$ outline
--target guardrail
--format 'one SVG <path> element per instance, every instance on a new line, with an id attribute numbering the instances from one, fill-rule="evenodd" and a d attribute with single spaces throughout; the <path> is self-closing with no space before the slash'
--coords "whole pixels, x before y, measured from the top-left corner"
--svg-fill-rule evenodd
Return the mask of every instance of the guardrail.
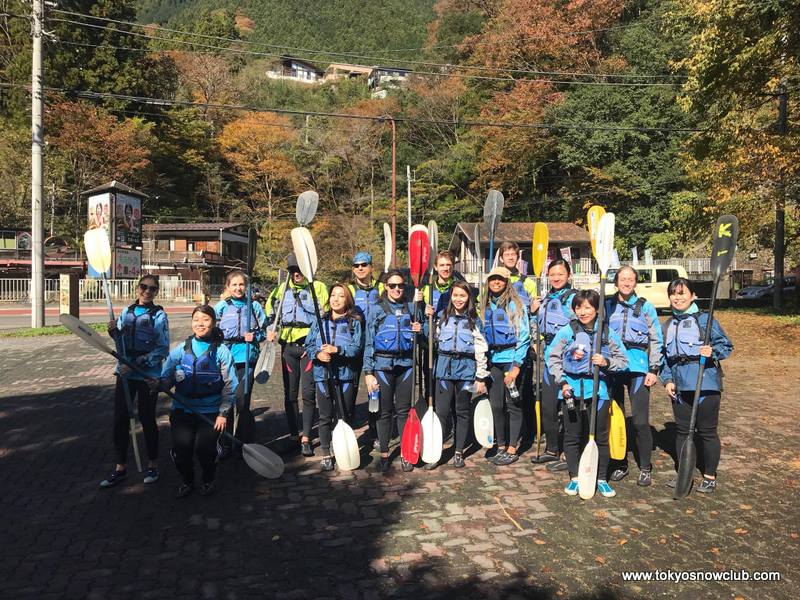
<path id="1" fill-rule="evenodd" d="M 201 294 L 200 281 L 163 279 L 161 283 L 157 298 L 158 302 L 193 302 L 196 297 Z M 30 279 L 11 278 L 5 279 L 0 278 L 0 302 L 13 303 L 30 303 Z M 135 301 L 138 280 L 117 280 L 111 279 L 109 283 L 112 300 L 130 302 Z M 102 281 L 97 279 L 81 279 L 79 283 L 79 296 L 81 302 L 98 302 L 105 301 Z M 55 279 L 45 279 L 45 303 L 54 303 L 59 301 L 60 280 Z"/>
<path id="2" fill-rule="evenodd" d="M 679 265 L 684 267 L 688 274 L 711 273 L 710 258 L 684 258 L 654 259 L 651 264 L 656 266 L 663 265 Z M 600 275 L 595 261 L 589 258 L 582 258 L 572 261 L 572 270 L 575 275 Z M 456 262 L 455 269 L 465 275 L 478 274 L 480 261 L 473 259 Z M 490 266 L 489 259 L 484 261 L 484 273 L 488 273 Z M 735 256 L 729 269 L 734 270 L 738 269 Z M 624 265 L 633 263 L 630 261 L 620 261 Z M 639 266 L 645 266 L 644 262 L 640 259 Z"/>

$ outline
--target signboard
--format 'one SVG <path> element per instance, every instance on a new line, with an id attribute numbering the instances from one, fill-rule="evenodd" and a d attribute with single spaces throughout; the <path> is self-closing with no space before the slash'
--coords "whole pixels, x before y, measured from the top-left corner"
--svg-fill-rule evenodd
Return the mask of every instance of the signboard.
<path id="1" fill-rule="evenodd" d="M 16 250 L 31 250 L 32 246 L 32 237 L 30 233 L 25 231 L 19 231 L 16 236 Z"/>
<path id="2" fill-rule="evenodd" d="M 572 247 L 564 247 L 560 249 L 561 258 L 563 258 L 566 262 L 570 264 L 572 263 L 571 248 Z"/>
<path id="3" fill-rule="evenodd" d="M 114 268 L 113 275 L 115 279 L 138 279 L 141 275 L 141 251 L 122 248 L 116 248 L 114 251 Z"/>
<path id="4" fill-rule="evenodd" d="M 112 239 L 111 234 L 111 193 L 100 194 L 88 197 L 88 225 L 87 229 L 93 229 L 103 227 L 109 235 L 109 239 Z"/>
<path id="5" fill-rule="evenodd" d="M 137 197 L 127 195 L 120 193 L 115 193 L 115 200 L 114 222 L 115 228 L 115 246 L 126 248 L 142 248 L 142 226 L 141 199 Z"/>

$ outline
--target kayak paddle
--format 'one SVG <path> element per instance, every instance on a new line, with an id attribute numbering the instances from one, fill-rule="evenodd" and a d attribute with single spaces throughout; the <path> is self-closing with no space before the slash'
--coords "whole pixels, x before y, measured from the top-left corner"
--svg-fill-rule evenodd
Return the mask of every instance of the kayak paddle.
<path id="1" fill-rule="evenodd" d="M 534 226 L 532 245 L 532 268 L 536 279 L 537 289 L 537 297 L 541 297 L 542 293 L 539 283 L 547 257 L 549 241 L 549 229 L 545 222 L 537 222 Z M 536 347 L 536 360 L 534 367 L 535 411 L 537 446 L 536 457 L 540 456 L 542 431 L 541 414 L 541 390 L 543 358 L 542 353 L 541 337 L 538 324 L 538 318 L 533 318 L 531 322 L 535 331 Z"/>
<path id="2" fill-rule="evenodd" d="M 433 407 L 434 381 L 434 318 L 431 314 L 428 318 L 428 362 L 427 409 L 421 423 L 422 447 L 422 460 L 427 464 L 437 464 L 441 458 L 443 443 L 443 436 L 442 425 Z M 432 220 L 428 223 L 429 251 L 429 304 L 433 307 L 433 288 L 435 284 L 435 279 L 434 275 L 435 257 L 438 252 L 438 228 L 436 222 Z"/>

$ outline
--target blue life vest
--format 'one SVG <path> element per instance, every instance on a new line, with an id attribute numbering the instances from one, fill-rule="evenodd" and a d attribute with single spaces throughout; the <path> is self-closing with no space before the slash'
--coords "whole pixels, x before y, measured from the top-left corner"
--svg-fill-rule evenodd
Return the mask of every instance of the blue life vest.
<path id="1" fill-rule="evenodd" d="M 616 300 L 612 303 L 613 311 L 609 316 L 609 327 L 620 336 L 627 349 L 634 348 L 645 350 L 649 349 L 649 330 L 647 322 L 642 312 L 646 299 L 638 298 L 634 304 L 629 304 Z"/>
<path id="2" fill-rule="evenodd" d="M 673 318 L 664 325 L 665 353 L 669 365 L 682 364 L 699 361 L 699 349 L 703 345 L 704 333 L 700 328 L 699 313 L 695 313 L 685 318 L 679 319 Z"/>
<path id="3" fill-rule="evenodd" d="M 226 306 L 218 323 L 218 325 L 223 332 L 226 343 L 237 343 L 244 342 L 242 330 L 243 324 L 242 307 L 237 307 L 230 297 L 226 301 Z M 251 311 L 251 331 L 257 330 L 260 326 L 251 303 L 250 307 Z"/>
<path id="4" fill-rule="evenodd" d="M 545 343 L 549 345 L 553 340 L 560 329 L 569 324 L 572 318 L 565 313 L 563 307 L 567 306 L 576 292 L 569 287 L 554 294 L 550 294 L 545 300 L 544 305 L 540 310 L 541 312 L 539 322 L 541 332 L 545 339 Z"/>
<path id="5" fill-rule="evenodd" d="M 284 295 L 281 307 L 281 322 L 282 326 L 286 327 L 309 328 L 315 317 L 314 305 L 312 295 L 308 288 L 297 289 L 287 286 L 283 293 Z"/>
<path id="6" fill-rule="evenodd" d="M 438 337 L 438 354 L 443 355 L 457 357 L 465 357 L 474 358 L 475 352 L 474 334 L 469 326 L 469 321 L 466 316 L 452 315 L 440 325 Z"/>
<path id="7" fill-rule="evenodd" d="M 563 369 L 566 374 L 576 376 L 587 376 L 593 374 L 593 366 L 591 363 L 591 357 L 596 353 L 594 349 L 594 334 L 587 331 L 584 328 L 576 319 L 569 322 L 574 334 L 574 340 L 565 350 L 563 360 Z M 601 354 L 607 358 L 610 354 L 607 344 L 608 336 L 608 328 L 604 326 L 601 343 Z M 583 357 L 579 360 L 574 359 L 574 352 L 577 350 L 583 350 Z M 604 375 L 601 369 L 601 377 Z"/>
<path id="8" fill-rule="evenodd" d="M 192 337 L 188 337 L 184 345 L 184 351 L 179 368 L 183 370 L 185 374 L 184 380 L 176 383 L 176 390 L 179 394 L 191 398 L 199 398 L 219 394 L 224 387 L 224 383 L 221 371 L 217 361 L 217 343 L 211 343 L 205 352 L 198 357 L 194 353 L 192 346 Z"/>
<path id="9" fill-rule="evenodd" d="M 523 306 L 528 307 L 530 306 L 531 299 L 524 285 L 524 281 L 526 280 L 526 275 L 520 275 L 518 280 L 511 285 L 520 297 L 522 301 Z"/>
<path id="10" fill-rule="evenodd" d="M 380 322 L 374 337 L 374 349 L 376 355 L 393 356 L 410 355 L 413 347 L 412 319 L 407 304 L 403 303 L 401 309 L 394 310 L 385 299 L 379 305 L 387 315 Z"/>
<path id="11" fill-rule="evenodd" d="M 368 313 L 370 306 L 376 304 L 379 296 L 377 283 L 374 287 L 366 289 L 354 284 L 355 291 L 354 296 L 355 306 L 365 318 Z"/>
<path id="12" fill-rule="evenodd" d="M 344 347 L 352 343 L 353 339 L 352 323 L 349 318 L 338 319 L 334 321 L 329 317 L 322 322 L 325 329 L 325 336 L 328 344 L 341 347 Z M 318 350 L 322 344 L 321 335 L 318 339 Z"/>
<path id="13" fill-rule="evenodd" d="M 157 336 L 155 328 L 155 317 L 163 308 L 157 305 L 150 306 L 143 314 L 135 315 L 135 308 L 141 307 L 137 302 L 128 307 L 122 325 L 122 332 L 125 352 L 128 356 L 137 357 L 148 353 L 154 350 Z"/>
<path id="14" fill-rule="evenodd" d="M 491 350 L 501 350 L 515 347 L 517 343 L 517 336 L 515 327 L 508 314 L 504 308 L 498 308 L 492 309 L 491 306 L 487 306 L 484 316 L 483 330 L 484 336 Z"/>

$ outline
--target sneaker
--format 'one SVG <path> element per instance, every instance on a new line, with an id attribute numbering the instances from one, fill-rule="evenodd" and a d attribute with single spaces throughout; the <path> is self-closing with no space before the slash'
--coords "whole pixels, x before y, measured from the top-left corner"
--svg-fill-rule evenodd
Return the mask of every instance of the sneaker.
<path id="1" fill-rule="evenodd" d="M 651 470 L 641 470 L 637 481 L 637 485 L 644 487 L 651 485 L 652 481 L 651 474 Z"/>
<path id="2" fill-rule="evenodd" d="M 229 458 L 232 454 L 232 450 L 230 446 L 227 446 L 217 442 L 217 453 L 219 461 L 223 461 Z"/>
<path id="3" fill-rule="evenodd" d="M 182 483 L 177 490 L 175 494 L 175 498 L 183 498 L 187 496 L 192 492 L 193 488 L 192 484 Z"/>
<path id="4" fill-rule="evenodd" d="M 546 465 L 546 469 L 550 472 L 555 472 L 564 471 L 568 470 L 568 463 L 563 460 L 557 460 L 559 461 L 551 462 Z"/>
<path id="5" fill-rule="evenodd" d="M 390 467 L 390 461 L 389 457 L 380 456 L 380 460 L 379 467 L 379 471 L 383 473 L 388 472 Z"/>
<path id="6" fill-rule="evenodd" d="M 312 447 L 310 442 L 301 442 L 301 454 L 306 457 L 314 456 L 314 451 Z"/>
<path id="7" fill-rule="evenodd" d="M 128 470 L 124 469 L 121 471 L 114 470 L 107 478 L 100 482 L 100 487 L 106 488 L 114 486 L 121 481 L 127 477 L 127 471 Z"/>
<path id="8" fill-rule="evenodd" d="M 322 471 L 332 471 L 334 468 L 334 462 L 332 456 L 324 456 L 321 461 L 320 465 Z"/>
<path id="9" fill-rule="evenodd" d="M 717 483 L 716 484 L 716 479 L 709 479 L 704 477 L 702 481 L 698 487 L 697 486 L 697 491 L 703 493 L 712 493 L 715 491 Z"/>
<path id="10" fill-rule="evenodd" d="M 565 487 L 564 491 L 567 495 L 574 496 L 578 494 L 578 479 L 571 479 Z"/>
<path id="11" fill-rule="evenodd" d="M 598 480 L 597 485 L 597 490 L 603 497 L 610 498 L 616 496 L 616 493 L 607 482 L 606 480 Z"/>
<path id="12" fill-rule="evenodd" d="M 453 459 L 453 466 L 456 468 L 461 468 L 465 467 L 465 461 L 461 452 L 456 452 Z"/>
<path id="13" fill-rule="evenodd" d="M 438 465 L 438 461 L 433 463 L 427 463 L 423 466 L 424 470 L 431 471 L 436 469 Z"/>
<path id="14" fill-rule="evenodd" d="M 413 471 L 414 467 L 414 466 L 403 458 L 401 456 L 401 466 L 403 471 L 405 472 L 409 472 Z"/>
<path id="15" fill-rule="evenodd" d="M 153 467 L 145 469 L 145 476 L 142 482 L 146 484 L 151 484 L 156 482 L 159 478 L 159 473 L 158 468 L 151 468 Z"/>
<path id="16" fill-rule="evenodd" d="M 675 488 L 676 487 L 677 477 L 676 475 L 675 477 L 673 477 L 668 481 L 667 481 L 665 485 L 671 488 Z"/>
<path id="17" fill-rule="evenodd" d="M 511 454 L 506 451 L 496 456 L 493 462 L 496 466 L 506 466 L 514 463 L 519 460 L 519 454 Z"/>
<path id="18" fill-rule="evenodd" d="M 376 438 L 373 442 L 372 447 L 373 451 L 377 451 L 380 452 L 380 441 L 377 439 Z"/>
<path id="19" fill-rule="evenodd" d="M 616 469 L 612 473 L 610 479 L 615 482 L 621 481 L 623 479 L 628 475 L 628 466 Z"/>
<path id="20" fill-rule="evenodd" d="M 558 461 L 558 456 L 554 454 L 548 453 L 550 452 L 546 452 L 540 455 L 531 457 L 531 463 L 536 464 L 542 464 L 550 462 Z"/>
<path id="21" fill-rule="evenodd" d="M 493 447 L 493 448 L 488 449 L 485 454 L 484 457 L 488 462 L 493 462 L 494 458 L 500 453 L 499 449 L 497 447 Z"/>
<path id="22" fill-rule="evenodd" d="M 216 488 L 215 482 L 214 481 L 203 484 L 200 490 L 200 494 L 203 496 L 209 496 L 213 494 Z"/>

